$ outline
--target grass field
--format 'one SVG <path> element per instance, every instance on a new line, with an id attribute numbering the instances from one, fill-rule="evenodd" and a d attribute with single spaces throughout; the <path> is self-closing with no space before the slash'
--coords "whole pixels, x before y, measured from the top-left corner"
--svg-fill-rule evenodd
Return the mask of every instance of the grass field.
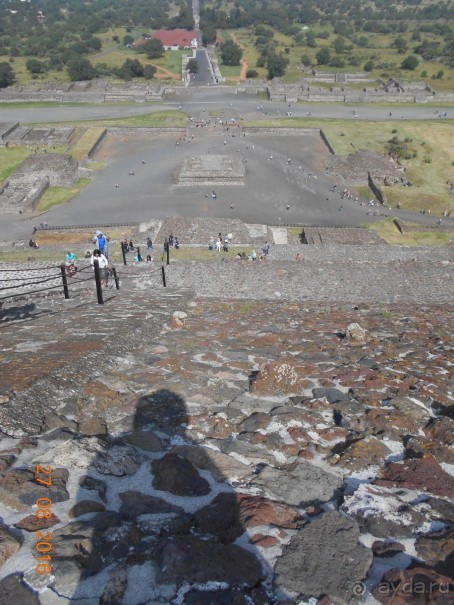
<path id="1" fill-rule="evenodd" d="M 164 110 L 159 112 L 121 118 L 116 118 L 101 120 L 85 120 L 78 122 L 73 120 L 72 124 L 83 124 L 94 128 L 99 128 L 111 126 L 141 126 L 145 127 L 162 126 L 186 126 L 187 122 L 187 115 L 177 110 Z M 39 123 L 39 125 L 67 126 L 67 122 L 50 122 L 48 123 Z"/>
<path id="2" fill-rule="evenodd" d="M 86 130 L 81 137 L 70 151 L 70 155 L 75 159 L 79 161 L 86 159 L 88 154 L 96 143 L 105 129 L 101 127 L 91 127 Z"/>
<path id="3" fill-rule="evenodd" d="M 0 147 L 0 183 L 3 183 L 26 158 L 31 154 L 30 150 L 24 147 Z"/>
<path id="4" fill-rule="evenodd" d="M 88 178 L 80 178 L 77 182 L 76 186 L 71 188 L 59 187 L 49 187 L 40 199 L 37 210 L 40 212 L 46 211 L 56 205 L 60 205 L 65 203 L 77 196 L 83 188 L 91 182 Z"/>
<path id="5" fill-rule="evenodd" d="M 377 232 L 379 236 L 383 238 L 388 244 L 406 246 L 433 246 L 450 245 L 454 243 L 454 231 L 449 232 L 417 231 L 413 232 L 409 231 L 405 231 L 402 235 L 393 223 L 391 218 L 384 221 L 378 222 L 368 225 L 367 227 Z"/>

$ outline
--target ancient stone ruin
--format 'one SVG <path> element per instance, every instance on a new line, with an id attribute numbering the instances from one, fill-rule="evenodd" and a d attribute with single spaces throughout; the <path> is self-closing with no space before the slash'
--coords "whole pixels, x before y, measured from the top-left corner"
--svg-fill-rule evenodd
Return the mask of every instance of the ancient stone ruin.
<path id="1" fill-rule="evenodd" d="M 245 168 L 240 158 L 234 156 L 224 155 L 205 155 L 203 156 L 190 157 L 184 159 L 178 178 L 178 185 L 230 185 L 234 184 L 243 185 L 245 176 Z"/>

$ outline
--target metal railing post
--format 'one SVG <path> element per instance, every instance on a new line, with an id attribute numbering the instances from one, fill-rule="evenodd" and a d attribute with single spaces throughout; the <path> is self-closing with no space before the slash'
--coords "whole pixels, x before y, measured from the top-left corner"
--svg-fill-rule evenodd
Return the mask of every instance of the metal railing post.
<path id="1" fill-rule="evenodd" d="M 165 239 L 165 245 L 164 243 L 166 254 L 166 264 L 169 265 L 170 263 L 170 246 L 167 237 Z"/>
<path id="2" fill-rule="evenodd" d="M 126 257 L 126 253 L 125 246 L 123 242 L 121 242 L 121 247 L 123 259 L 124 266 L 128 265 L 127 264 Z"/>
<path id="3" fill-rule="evenodd" d="M 60 266 L 61 273 L 63 286 L 63 290 L 65 299 L 69 299 L 69 292 L 67 278 L 66 271 L 66 267 L 64 263 L 63 262 Z"/>
<path id="4" fill-rule="evenodd" d="M 115 281 L 116 289 L 119 290 L 120 288 L 118 275 L 115 267 L 114 268 L 113 266 L 111 270 Z"/>
<path id="5" fill-rule="evenodd" d="M 166 283 L 165 268 L 163 264 L 161 270 L 162 271 L 162 275 L 163 287 L 166 287 Z"/>
<path id="6" fill-rule="evenodd" d="M 104 304 L 103 297 L 101 281 L 101 278 L 99 264 L 99 262 L 95 257 L 94 262 L 94 272 L 96 288 L 97 296 L 97 300 L 100 305 Z"/>

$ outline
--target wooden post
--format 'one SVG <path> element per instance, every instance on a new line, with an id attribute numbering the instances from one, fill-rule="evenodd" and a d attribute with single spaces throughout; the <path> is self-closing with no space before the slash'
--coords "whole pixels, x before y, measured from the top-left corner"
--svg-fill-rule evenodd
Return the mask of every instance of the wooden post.
<path id="1" fill-rule="evenodd" d="M 102 305 L 104 303 L 103 298 L 100 270 L 99 266 L 99 262 L 95 257 L 94 262 L 94 271 L 96 287 L 97 297 L 98 304 Z"/>
<path id="2" fill-rule="evenodd" d="M 166 283 L 165 268 L 163 264 L 161 269 L 162 271 L 162 275 L 163 287 L 166 287 Z"/>
<path id="3" fill-rule="evenodd" d="M 117 274 L 115 266 L 114 268 L 113 266 L 111 270 L 114 277 L 116 288 L 118 291 L 120 288 L 118 274 Z"/>
<path id="4" fill-rule="evenodd" d="M 69 292 L 67 278 L 66 271 L 66 267 L 64 263 L 63 262 L 60 266 L 62 279 L 63 285 L 63 290 L 65 299 L 69 299 Z"/>

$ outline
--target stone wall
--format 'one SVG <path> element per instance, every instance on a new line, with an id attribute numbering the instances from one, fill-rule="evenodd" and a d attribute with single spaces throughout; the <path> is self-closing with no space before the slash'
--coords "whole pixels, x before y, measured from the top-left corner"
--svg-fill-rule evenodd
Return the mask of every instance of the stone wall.
<path id="1" fill-rule="evenodd" d="M 386 206 L 388 205 L 387 200 L 385 195 L 378 184 L 377 180 L 372 176 L 371 172 L 368 172 L 368 184 L 370 188 L 379 202 L 384 205 Z"/>
<path id="2" fill-rule="evenodd" d="M 310 80 L 304 78 L 297 84 L 287 84 L 276 78 L 269 84 L 262 81 L 241 83 L 237 86 L 209 86 L 190 89 L 176 82 L 169 86 L 157 86 L 130 84 L 116 85 L 102 81 L 94 81 L 90 83 L 75 83 L 67 87 L 49 85 L 45 89 L 43 82 L 40 89 L 31 84 L 26 87 L 9 87 L 0 91 L 0 101 L 15 101 L 19 102 L 36 101 L 77 102 L 92 102 L 121 101 L 144 102 L 161 99 L 164 94 L 174 94 L 200 92 L 206 89 L 220 94 L 231 93 L 255 94 L 259 92 L 267 91 L 270 99 L 274 101 L 345 102 L 390 102 L 394 103 L 417 102 L 454 102 L 454 92 L 434 92 L 424 81 L 413 84 L 402 84 L 396 80 L 385 81 L 368 79 L 367 74 L 355 73 L 345 74 L 346 85 L 340 90 L 329 91 L 320 87 L 316 90 L 308 84 L 315 81 L 330 83 L 340 83 L 336 73 L 314 72 L 314 77 Z M 364 92 L 348 88 L 348 81 L 357 82 L 375 82 L 376 88 Z M 214 72 L 219 81 L 223 80 L 213 64 Z"/>
<path id="3" fill-rule="evenodd" d="M 104 129 L 100 135 L 97 140 L 87 154 L 87 158 L 92 158 L 98 150 L 99 149 L 107 134 L 107 129 Z"/>
<path id="4" fill-rule="evenodd" d="M 150 136 L 175 134 L 181 136 L 187 136 L 187 127 L 110 127 L 106 130 L 108 135 L 116 136 L 137 135 L 137 134 Z"/>
<path id="5" fill-rule="evenodd" d="M 321 129 L 308 127 L 306 128 L 276 127 L 241 127 L 241 134 L 247 134 L 254 135 L 258 134 L 278 136 L 304 136 L 310 134 L 319 134 Z"/>

